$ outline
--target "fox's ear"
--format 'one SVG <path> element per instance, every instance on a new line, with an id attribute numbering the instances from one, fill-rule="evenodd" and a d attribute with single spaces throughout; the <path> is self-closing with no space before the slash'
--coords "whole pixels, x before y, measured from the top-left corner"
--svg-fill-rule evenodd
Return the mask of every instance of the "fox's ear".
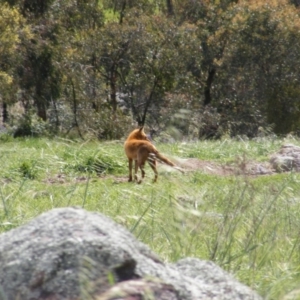
<path id="1" fill-rule="evenodd" d="M 141 133 L 143 131 L 144 127 L 145 126 L 141 126 L 139 130 Z"/>

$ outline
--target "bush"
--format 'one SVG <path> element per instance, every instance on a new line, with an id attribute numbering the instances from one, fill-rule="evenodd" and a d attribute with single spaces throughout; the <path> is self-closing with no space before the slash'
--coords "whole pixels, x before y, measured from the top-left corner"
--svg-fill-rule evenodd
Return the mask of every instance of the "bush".
<path id="1" fill-rule="evenodd" d="M 48 123 L 44 121 L 35 114 L 30 114 L 30 113 L 22 116 L 20 119 L 16 120 L 16 125 L 12 127 L 13 135 L 13 137 L 24 137 L 29 136 L 34 137 L 49 136 L 49 125 Z"/>
<path id="2" fill-rule="evenodd" d="M 24 162 L 20 165 L 19 170 L 20 173 L 23 178 L 32 179 L 36 179 L 37 173 L 37 172 L 34 167 L 34 162 L 30 161 L 25 161 L 27 162 Z"/>
<path id="3" fill-rule="evenodd" d="M 120 163 L 118 161 L 115 157 L 112 157 L 106 154 L 101 153 L 94 156 L 89 156 L 82 159 L 82 161 L 78 162 L 73 165 L 66 167 L 72 169 L 78 172 L 95 173 L 98 175 L 107 174 L 114 174 L 118 173 L 123 172 L 124 168 L 124 166 Z"/>

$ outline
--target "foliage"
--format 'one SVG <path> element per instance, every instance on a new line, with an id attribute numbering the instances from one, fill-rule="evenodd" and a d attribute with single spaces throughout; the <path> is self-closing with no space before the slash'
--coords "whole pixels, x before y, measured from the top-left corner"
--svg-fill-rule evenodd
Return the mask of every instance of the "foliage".
<path id="1" fill-rule="evenodd" d="M 27 114 L 20 117 L 22 118 L 15 120 L 15 124 L 13 124 L 10 130 L 11 131 L 12 131 L 14 137 L 27 137 L 25 136 L 34 137 L 38 137 L 47 136 L 49 135 L 51 131 L 50 132 L 49 123 L 45 122 L 35 114 L 31 114 Z"/>
<path id="2" fill-rule="evenodd" d="M 101 140 L 112 140 L 119 139 L 123 138 L 130 129 L 131 125 L 131 118 L 125 115 L 122 110 L 118 109 L 113 115 L 110 109 L 106 107 L 102 107 L 101 111 L 89 110 L 84 110 L 80 111 L 79 116 L 83 126 L 80 127 L 84 130 L 84 135 L 91 137 L 96 137 Z"/>
<path id="3" fill-rule="evenodd" d="M 22 103 L 25 115 L 35 114 L 50 126 L 53 133 L 68 134 L 75 129 L 83 139 L 89 130 L 104 138 L 113 139 L 120 137 L 131 124 L 146 124 L 158 133 L 171 126 L 184 135 L 193 132 L 192 136 L 221 138 L 222 134 L 233 136 L 244 135 L 255 138 L 261 129 L 281 134 L 299 131 L 299 89 L 300 37 L 300 16 L 296 1 L 279 0 L 273 1 L 238 1 L 234 0 L 218 1 L 162 1 L 117 1 L 113 0 L 93 1 L 54 0 L 40 1 L 2 0 L 0 4 L 0 100 L 3 105 Z M 191 118 L 182 119 L 182 111 L 191 111 Z M 121 124 L 116 131 L 111 130 L 115 124 Z M 65 121 L 60 109 L 64 110 L 67 116 Z"/>
<path id="4" fill-rule="evenodd" d="M 98 175 L 113 174 L 120 173 L 122 170 L 124 166 L 114 159 L 116 159 L 116 157 L 101 153 L 94 156 L 85 157 L 83 162 L 79 162 L 72 166 L 71 166 L 75 171 L 83 173 L 94 173 Z M 67 168 L 70 167 L 69 165 Z"/>
<path id="5" fill-rule="evenodd" d="M 300 121 L 299 117 L 300 111 L 300 104 L 298 100 L 300 95 L 300 91 L 299 86 L 297 81 L 290 82 L 284 82 L 283 85 L 278 85 L 272 88 L 272 92 L 268 101 L 268 119 L 270 122 L 275 124 L 275 131 L 279 133 L 283 134 L 287 132 L 293 132 L 299 134 L 299 129 Z"/>
<path id="6" fill-rule="evenodd" d="M 13 85 L 14 81 L 14 69 L 13 64 L 17 62 L 19 48 L 22 38 L 30 38 L 31 34 L 25 20 L 20 13 L 17 8 L 11 8 L 5 3 L 0 3 L 0 83 L 1 85 L 0 96 L 8 96 L 6 95 L 12 92 L 8 89 Z"/>
<path id="7" fill-rule="evenodd" d="M 20 175 L 24 178 L 29 179 L 36 179 L 36 174 L 37 172 L 35 168 L 34 167 L 34 162 L 30 161 L 26 161 L 22 163 L 19 168 Z"/>
<path id="8" fill-rule="evenodd" d="M 294 20 L 295 10 L 283 1 L 266 3 L 260 2 L 250 4 L 245 2 L 232 10 L 233 17 L 229 29 L 231 33 L 221 62 L 221 68 L 231 69 L 231 72 L 221 72 L 228 75 L 222 78 L 221 83 L 227 86 L 227 92 L 223 94 L 223 98 L 218 107 L 219 111 L 234 124 L 242 123 L 245 128 L 241 130 L 234 129 L 233 136 L 241 131 L 250 136 L 256 135 L 259 127 L 266 127 L 270 124 L 275 124 L 275 133 L 286 133 L 292 131 L 294 127 L 283 125 L 281 115 L 284 116 L 297 114 L 297 103 L 293 100 L 285 99 L 287 95 L 282 92 L 287 84 L 297 84 L 298 79 L 294 69 L 295 63 L 300 57 L 294 50 L 300 46 L 294 40 L 299 31 L 299 19 Z M 277 101 L 288 101 L 287 107 L 280 111 L 273 111 Z M 281 91 L 276 87 L 282 87 Z M 248 134 L 246 127 L 250 130 Z"/>

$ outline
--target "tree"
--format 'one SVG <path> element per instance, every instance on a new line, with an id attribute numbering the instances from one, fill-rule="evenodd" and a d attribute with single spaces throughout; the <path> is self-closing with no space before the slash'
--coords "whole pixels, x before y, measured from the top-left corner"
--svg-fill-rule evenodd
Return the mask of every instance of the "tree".
<path id="1" fill-rule="evenodd" d="M 12 8 L 8 5 L 4 3 L 0 3 L 0 87 L 1 85 L 0 94 L 0 99 L 2 103 L 3 117 L 3 121 L 7 122 L 8 118 L 7 107 L 7 102 L 14 102 L 13 95 L 14 97 L 13 87 L 17 88 L 17 83 L 15 79 L 16 67 L 20 61 L 20 48 L 22 39 L 29 39 L 32 35 L 27 25 L 25 20 L 20 13 L 17 8 Z"/>
<path id="2" fill-rule="evenodd" d="M 268 3 L 257 1 L 251 5 L 247 2 L 233 8 L 230 13 L 233 17 L 229 30 L 228 42 L 220 66 L 220 72 L 216 83 L 223 88 L 214 95 L 216 100 L 215 104 L 224 116 L 230 122 L 232 134 L 244 133 L 251 136 L 255 136 L 260 126 L 265 127 L 273 123 L 276 133 L 285 133 L 295 129 L 286 125 L 283 119 L 288 120 L 294 119 L 298 108 L 295 85 L 297 86 L 299 78 L 299 72 L 296 67 L 300 58 L 299 30 L 300 20 L 293 7 L 284 1 Z M 286 102 L 285 105 L 279 103 Z M 277 88 L 280 87 L 281 93 Z"/>
<path id="3" fill-rule="evenodd" d="M 151 1 L 117 0 L 62 1 L 56 0 L 38 1 L 2 0 L 0 16 L 0 51 L 0 66 L 1 96 L 6 104 L 11 99 L 22 101 L 29 116 L 33 112 L 57 129 L 62 128 L 67 132 L 74 128 L 83 135 L 92 132 L 104 138 L 120 138 L 131 118 L 139 124 L 153 124 L 174 125 L 187 134 L 191 126 L 198 129 L 200 137 L 213 135 L 213 131 L 226 132 L 232 135 L 243 134 L 254 137 L 260 127 L 268 128 L 272 125 L 277 133 L 298 131 L 299 107 L 297 103 L 299 74 L 299 10 L 288 0 L 260 1 L 244 1 L 228 0 L 224 1 L 158 0 Z"/>
<path id="4" fill-rule="evenodd" d="M 61 95 L 58 103 L 53 102 L 52 108 L 54 118 L 57 124 L 62 124 L 67 133 L 75 127 L 81 137 L 85 130 L 84 121 L 84 112 L 97 106 L 97 99 L 99 96 L 99 89 L 97 79 L 95 73 L 95 43 L 91 42 L 95 40 L 97 32 L 101 29 L 104 24 L 104 17 L 102 9 L 98 2 L 93 0 L 87 1 L 56 1 L 52 6 L 48 13 L 48 17 L 55 26 L 54 29 L 56 55 L 55 56 L 58 71 L 61 76 Z M 58 107 L 64 107 L 67 118 L 58 111 Z"/>
<path id="5" fill-rule="evenodd" d="M 176 70 L 179 71 L 178 67 L 180 62 L 176 48 L 178 41 L 178 34 L 176 26 L 170 21 L 162 16 L 155 16 L 148 18 L 140 19 L 134 22 L 136 30 L 135 41 L 130 50 L 129 57 L 130 68 L 128 74 L 125 70 L 121 70 L 123 87 L 121 91 L 125 95 L 124 100 L 130 108 L 139 125 L 144 125 L 147 117 L 156 120 L 161 116 L 160 108 L 165 105 L 165 99 L 166 93 L 174 90 L 176 79 Z"/>
<path id="6" fill-rule="evenodd" d="M 119 24 L 122 24 L 125 19 L 132 18 L 132 17 L 137 18 L 141 17 L 145 15 L 153 15 L 159 6 L 159 1 L 155 1 L 143 0 L 138 1 L 134 0 L 106 0 L 103 5 L 105 9 L 113 9 L 114 14 L 118 14 L 118 20 Z"/>
<path id="7" fill-rule="evenodd" d="M 231 135 L 244 134 L 255 136 L 260 126 L 266 127 L 276 118 L 270 118 L 269 108 L 274 108 L 267 99 L 270 97 L 279 99 L 272 90 L 274 86 L 281 86 L 286 77 L 295 81 L 299 77 L 298 72 L 294 67 L 299 55 L 297 39 L 299 17 L 295 9 L 284 0 L 280 1 L 242 1 L 238 2 L 234 1 L 200 1 L 183 1 L 176 6 L 180 13 L 179 20 L 182 27 L 193 27 L 192 43 L 190 49 L 201 48 L 201 54 L 195 55 L 187 48 L 187 52 L 191 53 L 186 60 L 187 71 L 192 74 L 198 84 L 199 99 L 204 106 L 212 106 L 216 107 L 221 118 L 219 123 L 224 131 L 228 131 Z M 295 98 L 295 89 L 292 87 L 293 92 L 284 94 Z M 274 127 L 278 133 L 278 126 Z M 283 108 L 282 104 L 277 106 Z M 291 106 L 285 104 L 286 108 Z M 288 114 L 287 110 L 284 114 Z"/>

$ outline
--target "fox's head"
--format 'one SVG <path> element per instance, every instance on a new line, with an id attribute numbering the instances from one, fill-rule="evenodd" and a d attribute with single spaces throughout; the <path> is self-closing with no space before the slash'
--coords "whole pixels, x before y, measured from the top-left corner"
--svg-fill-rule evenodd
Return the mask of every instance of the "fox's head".
<path id="1" fill-rule="evenodd" d="M 143 126 L 139 128 L 132 131 L 128 137 L 128 141 L 130 139 L 145 140 L 150 141 L 150 140 L 147 136 L 144 131 L 144 127 Z"/>

